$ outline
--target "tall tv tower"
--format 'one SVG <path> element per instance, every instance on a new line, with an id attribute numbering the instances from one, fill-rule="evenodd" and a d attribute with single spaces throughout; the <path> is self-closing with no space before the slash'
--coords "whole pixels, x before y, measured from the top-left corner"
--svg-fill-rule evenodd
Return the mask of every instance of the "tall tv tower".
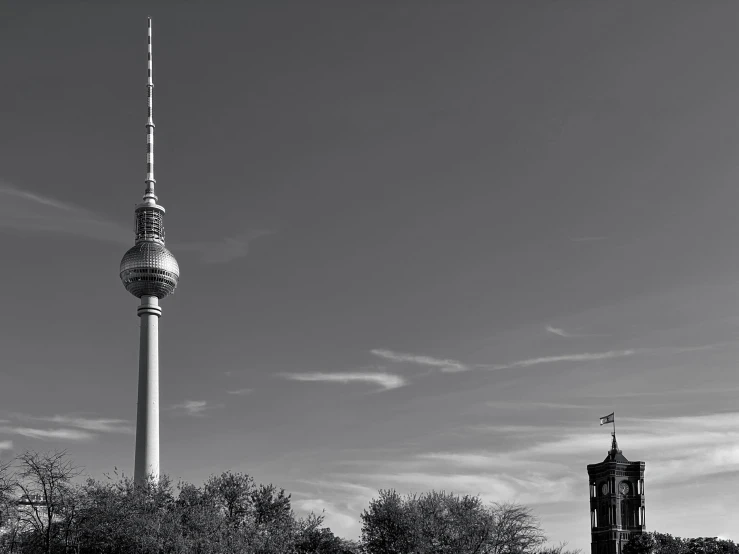
<path id="1" fill-rule="evenodd" d="M 135 207 L 135 245 L 124 254 L 120 266 L 120 278 L 126 290 L 142 300 L 136 312 L 140 318 L 140 345 L 134 481 L 139 484 L 151 477 L 158 481 L 160 471 L 159 454 L 159 367 L 158 322 L 162 312 L 159 300 L 174 292 L 179 280 L 179 267 L 175 258 L 164 245 L 165 236 L 163 222 L 165 209 L 157 203 L 154 173 L 154 143 L 152 57 L 152 28 L 150 17 L 148 23 L 148 73 L 147 166 L 146 187 L 142 202 Z"/>

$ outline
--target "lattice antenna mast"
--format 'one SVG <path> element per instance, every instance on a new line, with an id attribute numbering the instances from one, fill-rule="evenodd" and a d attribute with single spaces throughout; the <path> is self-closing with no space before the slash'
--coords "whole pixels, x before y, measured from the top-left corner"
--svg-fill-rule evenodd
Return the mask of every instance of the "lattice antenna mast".
<path id="1" fill-rule="evenodd" d="M 146 190 L 143 198 L 145 202 L 156 204 L 157 198 L 155 191 L 154 162 L 154 130 L 155 126 L 153 120 L 153 87 L 154 89 L 152 70 L 153 72 L 152 51 L 152 21 L 150 16 L 148 19 L 148 75 L 147 86 L 148 108 L 148 117 L 146 126 L 147 130 L 147 167 Z"/>
<path id="2" fill-rule="evenodd" d="M 157 204 L 158 198 L 155 193 L 154 160 L 154 134 L 153 107 L 153 90 L 152 33 L 152 19 L 148 17 L 148 75 L 147 82 L 148 114 L 146 126 L 147 132 L 147 164 L 146 187 L 142 203 L 136 207 L 135 226 L 136 242 L 147 241 L 154 241 L 164 244 L 165 235 L 163 218 L 165 211 L 163 207 Z"/>

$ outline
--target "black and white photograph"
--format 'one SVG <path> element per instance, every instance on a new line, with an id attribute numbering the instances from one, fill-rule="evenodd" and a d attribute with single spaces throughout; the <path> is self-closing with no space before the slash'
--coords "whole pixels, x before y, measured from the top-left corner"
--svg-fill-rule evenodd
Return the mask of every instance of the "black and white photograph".
<path id="1" fill-rule="evenodd" d="M 0 554 L 739 554 L 739 1 L 734 0 L 0 0 Z"/>

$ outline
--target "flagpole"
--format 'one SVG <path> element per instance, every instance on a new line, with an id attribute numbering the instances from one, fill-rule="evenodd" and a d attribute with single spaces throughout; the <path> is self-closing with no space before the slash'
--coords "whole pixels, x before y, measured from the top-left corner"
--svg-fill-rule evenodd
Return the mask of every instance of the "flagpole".
<path id="1" fill-rule="evenodd" d="M 613 432 L 614 438 L 616 433 L 615 422 L 615 411 L 613 414 L 613 421 L 612 419 L 613 427 Z"/>

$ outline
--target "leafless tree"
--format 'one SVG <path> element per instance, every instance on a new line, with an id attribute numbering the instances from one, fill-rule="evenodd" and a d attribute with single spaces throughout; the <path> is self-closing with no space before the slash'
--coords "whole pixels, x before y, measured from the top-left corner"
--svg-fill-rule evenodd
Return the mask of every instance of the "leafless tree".
<path id="1" fill-rule="evenodd" d="M 12 462 L 0 463 L 0 527 L 3 531 L 1 544 L 4 548 L 11 552 L 14 550 L 17 538 L 19 528 L 18 521 L 18 515 L 15 495 L 15 478 L 12 469 Z"/>
<path id="2" fill-rule="evenodd" d="M 535 554 L 581 554 L 583 550 L 579 549 L 572 550 L 564 548 L 568 545 L 566 542 L 562 542 L 556 546 L 545 546 L 540 548 Z"/>
<path id="3" fill-rule="evenodd" d="M 11 462 L 0 462 L 0 527 L 4 524 L 7 517 L 9 508 L 12 504 L 13 494 L 15 488 L 13 474 L 12 476 Z"/>
<path id="4" fill-rule="evenodd" d="M 40 537 L 46 554 L 52 554 L 52 531 L 57 518 L 72 508 L 74 493 L 72 480 L 82 472 L 69 460 L 65 451 L 56 451 L 45 453 L 27 451 L 16 458 L 18 465 L 16 484 L 22 495 L 26 507 L 21 512 L 21 521 Z"/>
<path id="5" fill-rule="evenodd" d="M 546 541 L 546 537 L 537 518 L 528 507 L 511 503 L 494 503 L 492 508 L 493 520 L 493 531 L 488 550 L 489 554 L 533 554 L 541 548 Z"/>

